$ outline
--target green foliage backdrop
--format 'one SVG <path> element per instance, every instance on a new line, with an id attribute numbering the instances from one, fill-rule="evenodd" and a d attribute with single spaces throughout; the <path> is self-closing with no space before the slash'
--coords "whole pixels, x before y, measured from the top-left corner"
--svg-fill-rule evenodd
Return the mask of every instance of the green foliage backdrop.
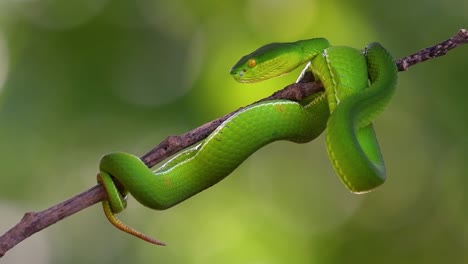
<path id="1" fill-rule="evenodd" d="M 107 152 L 120 150 L 142 155 L 168 135 L 181 133 L 269 94 L 294 80 L 298 74 L 253 85 L 237 84 L 227 73 L 239 57 L 268 42 L 294 40 L 323 36 L 334 44 L 364 47 L 369 41 L 379 41 L 398 58 L 445 39 L 468 24 L 468 2 L 463 0 L 445 1 L 248 0 L 242 1 L 137 0 L 41 0 L 29 1 L 7 0 L 0 3 L 0 233 L 16 223 L 26 211 L 41 210 L 93 186 L 100 156 Z M 256 153 L 223 182 L 171 210 L 159 212 L 144 208 L 131 199 L 129 209 L 121 216 L 127 223 L 170 244 L 165 248 L 158 248 L 122 233 L 109 224 L 98 206 L 94 206 L 35 235 L 6 254 L 1 263 L 313 263 L 466 263 L 468 259 L 468 172 L 466 165 L 468 154 L 466 103 L 468 83 L 466 78 L 468 47 L 462 47 L 441 58 L 418 65 L 400 75 L 396 96 L 389 108 L 375 123 L 388 171 L 388 182 L 376 191 L 365 195 L 352 195 L 343 187 L 328 161 L 323 136 L 311 143 L 303 145 L 281 142 L 270 145 Z"/>

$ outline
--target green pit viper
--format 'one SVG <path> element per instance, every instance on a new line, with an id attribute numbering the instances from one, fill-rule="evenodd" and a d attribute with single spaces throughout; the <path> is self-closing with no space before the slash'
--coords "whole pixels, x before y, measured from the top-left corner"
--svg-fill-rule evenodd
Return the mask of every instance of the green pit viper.
<path id="1" fill-rule="evenodd" d="M 153 209 L 162 210 L 169 208 L 181 202 L 219 182 L 233 171 L 249 156 L 263 146 L 276 140 L 286 140 L 298 143 L 309 142 L 318 136 L 326 129 L 326 145 L 331 162 L 344 185 L 352 192 L 358 193 L 367 192 L 382 184 L 386 180 L 384 164 L 373 128 L 372 122 L 385 108 L 395 91 L 397 76 L 397 69 L 391 55 L 379 43 L 371 43 L 363 51 L 343 46 L 331 46 L 324 37 L 285 43 L 273 43 L 266 45 L 243 57 L 232 68 L 230 72 L 236 81 L 248 83 L 260 81 L 285 74 L 302 65 L 310 63 L 306 71 L 312 72 L 314 78 L 323 84 L 324 91 L 313 95 L 300 102 L 277 100 L 259 103 L 239 111 L 224 122 L 211 134 L 197 145 L 180 153 L 153 172 L 136 156 L 120 152 L 108 154 L 101 159 L 98 180 L 105 188 L 108 198 L 102 202 L 105 214 L 112 224 L 124 231 L 154 244 L 164 245 L 164 243 L 149 237 L 131 228 L 119 221 L 115 214 L 121 212 L 126 206 L 126 196 L 129 191 L 142 204 Z"/>

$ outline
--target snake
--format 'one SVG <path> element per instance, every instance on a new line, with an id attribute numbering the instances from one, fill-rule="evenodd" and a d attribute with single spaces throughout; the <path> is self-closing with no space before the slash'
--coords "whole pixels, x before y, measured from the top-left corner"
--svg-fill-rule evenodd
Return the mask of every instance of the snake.
<path id="1" fill-rule="evenodd" d="M 278 42 L 267 44 L 244 56 L 231 68 L 230 73 L 235 80 L 242 83 L 253 83 L 284 75 L 303 65 L 307 64 L 305 71 L 312 73 L 315 80 L 323 84 L 323 91 L 310 95 L 300 102 L 285 100 L 275 100 L 258 103 L 240 110 L 222 123 L 206 138 L 194 146 L 180 152 L 154 171 L 149 168 L 135 155 L 123 152 L 114 152 L 105 155 L 101 158 L 97 180 L 104 188 L 107 196 L 102 202 L 105 215 L 113 225 L 125 232 L 157 245 L 165 245 L 165 243 L 148 236 L 122 223 L 115 215 L 126 209 L 126 200 L 128 192 L 141 204 L 154 210 L 165 210 L 216 184 L 230 174 L 253 153 L 262 147 L 274 141 L 285 140 L 297 143 L 306 143 L 316 138 L 326 130 L 326 144 L 329 157 L 332 165 L 345 187 L 354 193 L 362 193 L 371 191 L 386 181 L 385 166 L 372 122 L 387 106 L 395 91 L 397 78 L 397 69 L 391 54 L 377 42 L 370 43 L 362 50 L 346 46 L 332 46 L 326 38 L 314 38 L 292 42 Z"/>

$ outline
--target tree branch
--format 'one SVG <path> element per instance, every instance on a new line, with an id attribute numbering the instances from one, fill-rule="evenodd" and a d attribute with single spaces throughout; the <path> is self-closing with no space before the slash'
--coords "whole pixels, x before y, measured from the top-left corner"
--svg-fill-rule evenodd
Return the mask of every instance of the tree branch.
<path id="1" fill-rule="evenodd" d="M 468 43 L 468 29 L 460 29 L 457 33 L 445 41 L 431 47 L 426 48 L 416 53 L 410 55 L 404 58 L 397 61 L 396 62 L 399 71 L 405 71 L 411 66 L 418 63 L 444 55 L 450 50 L 464 44 Z"/>
<path id="2" fill-rule="evenodd" d="M 96 185 L 88 190 L 52 207 L 40 212 L 29 212 L 25 214 L 19 223 L 0 236 L 0 258 L 10 249 L 28 237 L 41 230 L 57 222 L 106 198 L 106 194 L 101 185 Z M 183 134 L 176 136 L 169 136 L 157 146 L 141 157 L 145 164 L 151 167 L 172 155 L 202 140 L 212 132 L 223 122 L 231 116 L 246 107 L 242 107 L 237 110 Z M 461 29 L 449 39 L 431 47 L 426 48 L 416 53 L 396 61 L 397 66 L 399 71 L 406 71 L 409 67 L 418 63 L 444 55 L 450 50 L 463 44 L 468 43 L 468 29 Z M 285 99 L 295 101 L 300 101 L 308 96 L 323 90 L 321 83 L 313 81 L 313 77 L 307 73 L 299 78 L 298 82 L 290 85 L 268 97 L 262 99 L 254 103 L 271 100 L 280 99 Z"/>

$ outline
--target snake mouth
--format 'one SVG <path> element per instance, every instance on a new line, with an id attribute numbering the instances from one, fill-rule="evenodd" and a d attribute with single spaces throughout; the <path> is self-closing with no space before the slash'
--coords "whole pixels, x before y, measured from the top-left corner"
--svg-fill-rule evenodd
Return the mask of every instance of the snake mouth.
<path id="1" fill-rule="evenodd" d="M 248 71 L 245 69 L 240 69 L 234 70 L 236 69 L 232 69 L 231 68 L 230 73 L 237 82 L 244 83 L 250 83 L 255 81 L 250 78 L 246 77 L 245 73 Z"/>
<path id="2" fill-rule="evenodd" d="M 245 69 L 237 70 L 236 70 L 234 68 L 230 70 L 230 74 L 235 78 L 241 78 L 245 75 L 243 74 L 247 71 Z"/>

